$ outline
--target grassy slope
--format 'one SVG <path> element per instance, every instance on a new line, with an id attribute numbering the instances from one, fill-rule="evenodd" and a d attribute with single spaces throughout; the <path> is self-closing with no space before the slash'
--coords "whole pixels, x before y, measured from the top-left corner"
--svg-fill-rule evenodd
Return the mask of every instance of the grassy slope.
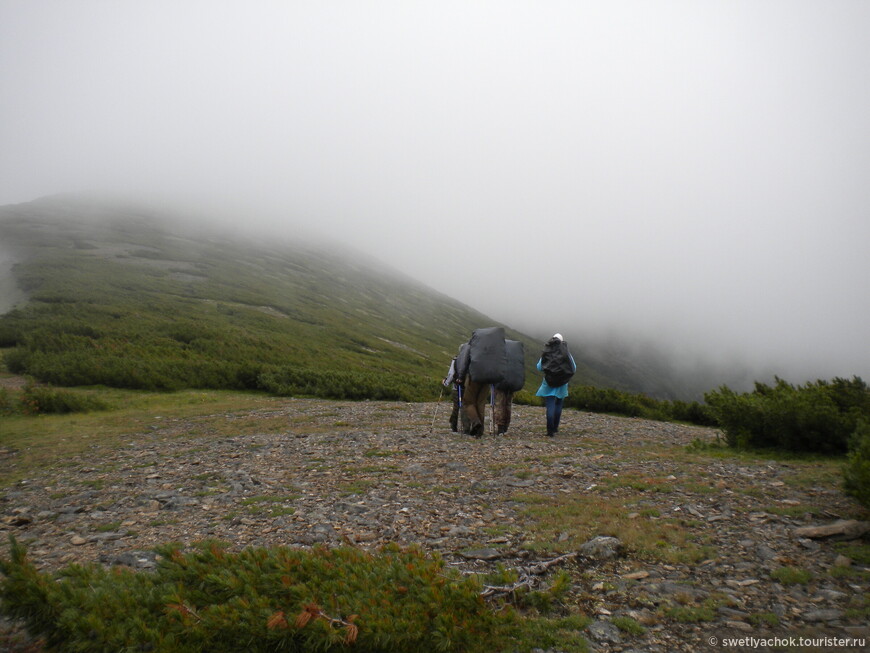
<path id="1" fill-rule="evenodd" d="M 382 386 L 410 388 L 406 396 L 380 395 L 389 398 L 431 398 L 456 348 L 475 328 L 494 324 L 493 320 L 410 279 L 344 251 L 330 251 L 296 244 L 270 245 L 188 233 L 168 223 L 171 218 L 134 209 L 85 204 L 77 200 L 54 198 L 0 208 L 0 240 L 16 254 L 15 276 L 31 301 L 0 319 L 0 347 L 6 347 L 9 367 L 60 385 L 100 384 L 151 389 L 194 387 L 250 389 L 262 387 L 262 373 L 290 369 L 313 370 L 314 381 L 294 377 L 289 389 L 319 395 L 324 385 L 341 385 L 323 373 L 351 375 L 343 382 L 377 392 Z M 538 378 L 530 371 L 541 345 L 509 329 L 509 336 L 525 341 L 529 368 L 526 388 L 533 390 Z M 601 381 L 580 371 L 579 383 Z"/>

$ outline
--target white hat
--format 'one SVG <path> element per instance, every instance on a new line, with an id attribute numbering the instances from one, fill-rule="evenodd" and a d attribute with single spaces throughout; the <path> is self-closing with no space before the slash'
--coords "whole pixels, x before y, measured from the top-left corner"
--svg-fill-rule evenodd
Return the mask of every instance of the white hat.
<path id="1" fill-rule="evenodd" d="M 564 339 L 563 336 L 559 333 L 555 333 L 557 334 L 554 334 L 553 338 L 555 338 L 561 341 L 565 340 Z"/>

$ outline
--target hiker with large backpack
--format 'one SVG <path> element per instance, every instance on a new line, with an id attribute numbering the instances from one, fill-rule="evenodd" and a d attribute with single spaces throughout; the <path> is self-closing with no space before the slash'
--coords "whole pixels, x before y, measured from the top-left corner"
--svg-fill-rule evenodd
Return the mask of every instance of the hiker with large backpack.
<path id="1" fill-rule="evenodd" d="M 544 398 L 546 411 L 547 436 L 554 437 L 558 431 L 564 399 L 568 396 L 568 383 L 576 371 L 576 364 L 568 349 L 568 346 L 561 334 L 557 333 L 546 342 L 540 359 L 537 364 L 537 369 L 543 372 L 544 379 L 536 394 Z"/>
<path id="2" fill-rule="evenodd" d="M 458 360 L 465 357 L 468 344 L 467 342 L 460 346 L 459 352 L 452 360 L 447 375 L 441 383 L 446 387 L 450 387 L 452 396 L 452 411 L 448 421 L 452 432 L 458 432 L 461 426 L 463 434 L 469 431 L 468 419 L 462 408 L 462 389 L 461 384 L 457 383 L 458 364 Z"/>
<path id="3" fill-rule="evenodd" d="M 460 350 L 456 364 L 456 383 L 462 393 L 462 408 L 469 421 L 469 434 L 480 438 L 484 434 L 485 406 L 491 395 L 490 385 L 500 382 L 504 378 L 506 363 L 504 331 L 503 327 L 489 327 L 474 330 L 465 350 Z"/>

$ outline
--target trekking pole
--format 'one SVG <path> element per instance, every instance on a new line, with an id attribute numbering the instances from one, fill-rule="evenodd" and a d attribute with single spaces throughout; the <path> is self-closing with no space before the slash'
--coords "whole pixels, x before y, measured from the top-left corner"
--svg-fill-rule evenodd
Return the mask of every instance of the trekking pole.
<path id="1" fill-rule="evenodd" d="M 439 406 L 443 396 L 443 392 L 444 388 L 442 384 L 441 391 L 434 411 L 432 423 L 430 427 L 429 435 L 431 435 L 433 431 L 436 419 Z"/>

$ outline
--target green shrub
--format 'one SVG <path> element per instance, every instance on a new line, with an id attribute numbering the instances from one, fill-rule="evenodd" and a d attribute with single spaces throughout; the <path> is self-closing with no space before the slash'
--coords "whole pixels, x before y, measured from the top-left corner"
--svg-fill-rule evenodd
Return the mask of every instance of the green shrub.
<path id="1" fill-rule="evenodd" d="M 553 577 L 550 584 L 546 589 L 534 590 L 528 586 L 518 582 L 519 575 L 516 569 L 508 569 L 498 564 L 496 571 L 481 577 L 482 583 L 489 587 L 511 587 L 515 589 L 508 594 L 514 606 L 524 609 L 532 609 L 543 614 L 549 613 L 554 607 L 564 599 L 571 586 L 571 579 L 569 574 L 563 570 L 556 573 Z"/>
<path id="2" fill-rule="evenodd" d="M 856 498 L 863 506 L 870 508 L 870 421 L 862 420 L 850 438 L 850 449 L 844 472 L 844 489 L 846 493 Z"/>
<path id="3" fill-rule="evenodd" d="M 16 267 L 17 282 L 29 295 L 29 303 L 0 317 L 0 342 L 8 370 L 56 386 L 101 385 L 131 389 L 168 390 L 187 388 L 258 390 L 260 377 L 284 366 L 314 371 L 302 385 L 314 391 L 306 394 L 293 386 L 291 393 L 344 398 L 432 400 L 438 396 L 438 381 L 446 366 L 445 352 L 466 335 L 471 314 L 443 315 L 443 302 L 427 297 L 415 297 L 400 288 L 395 302 L 380 301 L 391 292 L 370 287 L 366 276 L 334 282 L 327 278 L 321 254 L 302 250 L 285 253 L 270 250 L 268 265 L 255 250 L 224 243 L 186 243 L 184 249 L 163 234 L 153 237 L 135 227 L 123 242 L 137 244 L 141 251 L 124 259 L 87 255 L 67 247 L 62 236 Z M 178 267 L 140 265 L 139 259 L 178 261 Z M 103 231 L 94 237 L 99 240 L 112 236 Z M 41 242 L 47 237 L 41 233 L 32 236 Z"/>
<path id="4" fill-rule="evenodd" d="M 635 395 L 607 388 L 599 388 L 588 386 L 573 387 L 565 403 L 567 406 L 592 412 L 610 413 L 635 417 L 643 416 L 645 408 L 652 408 L 656 402 L 641 395 Z"/>
<path id="5" fill-rule="evenodd" d="M 18 402 L 13 397 L 11 392 L 7 389 L 3 387 L 0 387 L 0 415 L 11 415 L 18 411 Z"/>
<path id="6" fill-rule="evenodd" d="M 543 402 L 542 398 L 538 397 L 532 392 L 525 390 L 520 390 L 513 395 L 513 403 L 521 405 L 527 405 L 542 406 Z"/>
<path id="7" fill-rule="evenodd" d="M 518 622 L 513 629 L 507 632 L 504 645 L 500 646 L 498 641 L 492 641 L 488 647 L 483 649 L 489 652 L 498 651 L 570 651 L 574 653 L 587 653 L 590 649 L 588 642 L 581 634 L 593 620 L 588 617 L 574 614 L 565 617 L 529 619 Z"/>
<path id="8" fill-rule="evenodd" d="M 696 401 L 690 402 L 676 400 L 674 401 L 662 402 L 665 413 L 670 420 L 685 422 L 702 426 L 717 426 L 718 422 L 709 406 Z"/>
<path id="9" fill-rule="evenodd" d="M 0 322 L 0 349 L 9 348 L 13 347 L 18 344 L 21 337 L 20 333 L 17 329 L 7 326 Z"/>
<path id="10" fill-rule="evenodd" d="M 22 392 L 22 403 L 26 408 L 26 412 L 42 414 L 61 414 L 105 410 L 109 407 L 99 399 L 87 395 L 66 390 L 37 386 L 26 386 Z"/>
<path id="11" fill-rule="evenodd" d="M 438 383 L 434 381 L 427 383 L 423 380 L 410 378 L 403 378 L 387 373 L 369 373 L 285 367 L 263 373 L 258 379 L 258 387 L 278 396 L 307 395 L 338 399 L 365 399 L 414 401 L 433 394 Z"/>
<path id="12" fill-rule="evenodd" d="M 0 560 L 0 610 L 6 617 L 24 621 L 31 634 L 43 637 L 51 649 L 78 651 L 124 651 L 157 650 L 172 653 L 258 651 L 345 651 L 351 643 L 354 650 L 364 652 L 477 651 L 507 619 L 491 611 L 480 596 L 480 583 L 446 568 L 440 559 L 426 556 L 418 549 L 401 550 L 393 545 L 376 554 L 350 548 L 299 550 L 285 548 L 247 549 L 234 555 L 214 543 L 194 553 L 182 554 L 177 547 L 162 547 L 162 559 L 155 573 L 73 565 L 51 575 L 38 572 L 14 538 L 9 559 Z"/>
<path id="13" fill-rule="evenodd" d="M 590 412 L 613 414 L 662 421 L 682 421 L 704 426 L 715 426 L 717 422 L 712 412 L 707 406 L 698 402 L 659 400 L 640 394 L 634 394 L 609 388 L 601 388 L 590 386 L 579 386 L 570 388 L 570 393 L 565 402 L 565 406 Z"/>
<path id="14" fill-rule="evenodd" d="M 232 360 L 184 349 L 198 341 L 189 329 L 179 327 L 164 341 L 149 337 L 137 343 L 105 338 L 100 343 L 80 334 L 50 334 L 39 332 L 30 337 L 27 344 L 10 349 L 5 354 L 6 366 L 13 373 L 29 375 L 45 383 L 61 386 L 105 385 L 111 387 L 156 391 L 189 388 L 260 390 L 283 396 L 299 395 L 341 399 L 368 399 L 418 401 L 437 398 L 438 380 L 423 373 L 412 375 L 391 371 L 365 371 L 344 368 L 327 358 L 321 366 L 280 366 L 260 361 L 264 353 L 260 344 L 250 349 L 241 347 Z"/>
<path id="15" fill-rule="evenodd" d="M 15 347 L 3 353 L 4 363 L 8 371 L 14 374 L 21 374 L 26 372 L 28 359 L 27 351 L 22 347 Z"/>
<path id="16" fill-rule="evenodd" d="M 734 447 L 775 448 L 798 452 L 814 452 L 828 454 L 846 453 L 849 438 L 861 418 L 870 419 L 870 390 L 858 376 L 850 380 L 837 378 L 830 382 L 821 380 L 796 387 L 777 377 L 775 386 L 757 383 L 753 392 L 738 394 L 724 386 L 717 391 L 708 393 L 705 397 L 713 415 L 724 430 L 728 444 Z"/>
<path id="17" fill-rule="evenodd" d="M 48 387 L 27 385 L 22 390 L 10 391 L 4 388 L 0 388 L 0 415 L 13 415 L 62 414 L 106 410 L 109 406 L 104 402 L 94 397 L 79 391 L 73 391 Z"/>

